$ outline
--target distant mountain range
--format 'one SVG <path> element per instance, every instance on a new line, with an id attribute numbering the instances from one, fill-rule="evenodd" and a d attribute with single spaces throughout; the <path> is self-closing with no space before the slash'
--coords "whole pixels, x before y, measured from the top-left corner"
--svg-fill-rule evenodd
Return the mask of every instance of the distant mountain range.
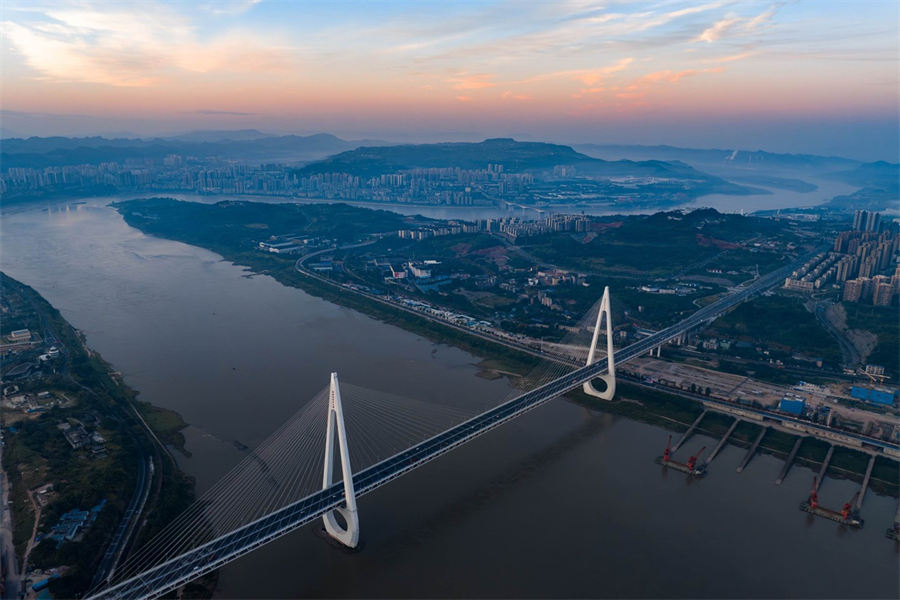
<path id="1" fill-rule="evenodd" d="M 888 207 L 897 200 L 900 165 L 883 161 L 867 163 L 840 157 L 719 149 L 696 149 L 665 146 L 580 144 L 573 146 L 536 142 L 521 142 L 508 138 L 489 139 L 479 143 L 392 144 L 374 140 L 345 140 L 325 132 L 308 136 L 268 134 L 255 129 L 195 131 L 165 138 L 46 137 L 12 138 L 0 140 L 0 168 L 43 167 L 150 159 L 157 161 L 172 153 L 206 160 L 214 158 L 250 163 L 277 162 L 298 164 L 299 175 L 329 172 L 342 172 L 367 177 L 413 168 L 456 167 L 467 169 L 486 168 L 490 164 L 502 164 L 506 172 L 547 171 L 558 165 L 573 166 L 577 175 L 600 178 L 651 177 L 682 182 L 696 193 L 766 193 L 749 185 L 803 192 L 815 191 L 816 185 L 799 178 L 832 179 L 859 187 L 866 201 L 853 195 L 842 197 L 842 206 Z"/>
<path id="2" fill-rule="evenodd" d="M 663 145 L 656 146 L 579 144 L 573 147 L 595 158 L 645 160 L 651 159 L 684 161 L 689 164 L 756 169 L 760 168 L 833 170 L 858 165 L 860 161 L 840 157 L 803 154 L 789 154 L 775 153 L 758 150 L 753 151 L 734 149 L 694 149 Z"/>
<path id="3" fill-rule="evenodd" d="M 896 196 L 900 188 L 900 164 L 883 161 L 859 164 L 853 168 L 828 174 L 831 178 L 858 186 L 879 189 L 892 193 Z"/>
<path id="4" fill-rule="evenodd" d="M 457 167 L 463 169 L 484 169 L 493 164 L 502 164 L 506 171 L 517 172 L 536 169 L 551 168 L 556 165 L 581 163 L 595 160 L 564 145 L 534 142 L 518 142 L 511 139 L 487 139 L 480 143 L 465 143 L 410 144 L 372 147 L 366 146 L 343 152 L 321 161 L 306 166 L 299 170 L 302 175 L 329 172 L 341 172 L 366 177 L 413 168 L 434 168 Z"/>
<path id="5" fill-rule="evenodd" d="M 329 134 L 273 136 L 253 130 L 234 131 L 198 131 L 170 138 L 155 138 L 151 139 L 125 138 L 109 139 L 101 137 L 71 138 L 66 137 L 18 138 L 5 139 L 0 142 L 2 168 L 25 167 L 37 168 L 77 164 L 98 164 L 104 162 L 122 162 L 127 159 L 160 159 L 171 154 L 204 158 L 218 158 L 248 162 L 305 162 L 319 159 L 372 141 L 348 141 Z"/>
<path id="6" fill-rule="evenodd" d="M 610 161 L 594 158 L 576 151 L 570 146 L 537 142 L 521 142 L 508 138 L 496 138 L 477 143 L 448 143 L 362 147 L 341 153 L 298 169 L 297 174 L 301 176 L 335 172 L 345 173 L 365 178 L 417 168 L 441 168 L 488 169 L 490 165 L 502 165 L 505 172 L 517 173 L 528 172 L 543 176 L 552 175 L 556 166 L 574 167 L 574 173 L 579 177 L 587 176 L 602 180 L 613 178 L 654 178 L 661 181 L 653 183 L 659 186 L 678 185 L 689 197 L 710 193 L 740 194 L 767 193 L 763 190 L 738 185 L 697 170 L 681 162 L 616 160 Z"/>
<path id="7" fill-rule="evenodd" d="M 576 151 L 571 146 L 537 142 L 521 142 L 508 138 L 496 138 L 477 143 L 448 143 L 360 147 L 305 166 L 297 171 L 301 174 L 309 174 L 329 172 L 342 172 L 366 177 L 408 169 L 458 167 L 464 169 L 485 169 L 492 164 L 501 164 L 506 172 L 537 171 L 551 169 L 556 166 L 573 166 L 579 175 L 619 177 L 632 176 L 636 177 L 685 178 L 708 179 L 708 175 L 680 162 L 616 160 L 612 161 L 598 159 Z"/>
<path id="8" fill-rule="evenodd" d="M 671 161 L 681 161 L 704 171 L 731 181 L 799 192 L 810 192 L 818 187 L 804 179 L 839 181 L 860 188 L 851 194 L 836 197 L 825 206 L 833 209 L 850 210 L 861 208 L 872 210 L 897 209 L 900 177 L 900 164 L 881 161 L 866 163 L 841 157 L 804 154 L 782 154 L 756 150 L 693 149 L 670 146 L 609 145 L 583 144 L 574 146 L 578 150 L 596 158 L 628 158 L 634 160 L 645 160 L 649 158 Z"/>

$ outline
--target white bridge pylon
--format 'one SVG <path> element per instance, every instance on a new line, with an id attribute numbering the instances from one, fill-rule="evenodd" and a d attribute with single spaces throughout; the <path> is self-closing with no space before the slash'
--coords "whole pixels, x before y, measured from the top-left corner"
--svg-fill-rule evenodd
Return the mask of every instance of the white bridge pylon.
<path id="1" fill-rule="evenodd" d="M 333 484 L 335 436 L 337 435 L 345 495 L 345 506 L 333 509 L 323 515 L 324 526 L 327 533 L 342 544 L 354 549 L 359 541 L 359 523 L 346 430 L 343 414 L 337 373 L 333 372 L 331 376 L 327 422 L 325 456 L 323 478 L 323 489 L 327 489 Z M 339 513 L 346 523 L 346 527 L 342 527 L 335 517 L 335 512 Z"/>
<path id="2" fill-rule="evenodd" d="M 589 395 L 606 400 L 610 400 L 614 397 L 616 386 L 614 356 L 612 320 L 609 290 L 607 285 L 604 290 L 589 352 L 586 363 L 586 367 L 596 362 L 595 356 L 601 324 L 605 314 L 607 346 L 607 374 L 596 377 L 606 383 L 606 389 L 602 392 L 595 388 L 592 381 L 588 381 L 583 384 L 583 392 Z"/>

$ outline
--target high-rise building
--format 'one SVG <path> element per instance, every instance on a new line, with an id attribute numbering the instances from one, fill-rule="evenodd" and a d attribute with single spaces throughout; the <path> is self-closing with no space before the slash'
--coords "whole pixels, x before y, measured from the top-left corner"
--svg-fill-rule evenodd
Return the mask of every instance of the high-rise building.
<path id="1" fill-rule="evenodd" d="M 881 217 L 880 213 L 863 210 L 858 210 L 854 212 L 853 229 L 856 231 L 877 232 L 880 228 Z"/>
<path id="2" fill-rule="evenodd" d="M 862 281 L 858 279 L 846 281 L 843 292 L 843 300 L 850 302 L 857 302 L 860 300 L 863 286 Z"/>
<path id="3" fill-rule="evenodd" d="M 870 212 L 868 215 L 866 225 L 866 231 L 872 231 L 877 232 L 880 228 L 880 221 L 881 217 L 880 213 L 874 212 Z"/>
<path id="4" fill-rule="evenodd" d="M 878 306 L 890 306 L 893 295 L 893 286 L 889 283 L 885 281 L 880 281 L 873 284 L 873 297 L 872 304 Z"/>

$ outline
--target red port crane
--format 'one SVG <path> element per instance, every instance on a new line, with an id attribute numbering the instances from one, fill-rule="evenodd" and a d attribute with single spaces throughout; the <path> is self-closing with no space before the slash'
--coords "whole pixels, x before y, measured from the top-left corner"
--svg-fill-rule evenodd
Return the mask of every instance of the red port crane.
<path id="1" fill-rule="evenodd" d="M 690 471 L 693 471 L 696 465 L 699 458 L 705 450 L 707 446 L 703 446 L 697 454 L 690 457 L 687 463 L 687 466 Z"/>
<path id="2" fill-rule="evenodd" d="M 853 498 L 844 505 L 841 511 L 841 515 L 843 519 L 847 520 L 851 513 L 853 504 L 856 500 L 859 495 L 859 491 L 857 491 Z"/>
<path id="3" fill-rule="evenodd" d="M 817 482 L 817 476 L 814 476 L 813 485 L 809 495 L 809 505 L 810 509 L 815 509 L 818 505 Z"/>
<path id="4" fill-rule="evenodd" d="M 668 463 L 671 457 L 671 442 L 672 438 L 671 433 L 668 437 L 667 445 L 664 451 L 663 458 L 663 463 Z"/>

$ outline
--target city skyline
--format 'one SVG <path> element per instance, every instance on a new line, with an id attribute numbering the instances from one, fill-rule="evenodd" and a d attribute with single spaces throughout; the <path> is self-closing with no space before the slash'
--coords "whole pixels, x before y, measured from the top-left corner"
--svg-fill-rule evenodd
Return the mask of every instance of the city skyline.
<path id="1" fill-rule="evenodd" d="M 346 138 L 378 138 L 393 141 L 471 140 L 500 135 L 572 143 L 637 143 L 800 152 L 897 161 L 897 11 L 892 3 L 789 2 L 487 3 L 440 5 L 248 2 L 187 4 L 8 3 L 4 7 L 3 133 L 5 137 L 39 135 L 169 135 L 189 130 L 255 128 L 276 134 L 328 131 Z"/>

